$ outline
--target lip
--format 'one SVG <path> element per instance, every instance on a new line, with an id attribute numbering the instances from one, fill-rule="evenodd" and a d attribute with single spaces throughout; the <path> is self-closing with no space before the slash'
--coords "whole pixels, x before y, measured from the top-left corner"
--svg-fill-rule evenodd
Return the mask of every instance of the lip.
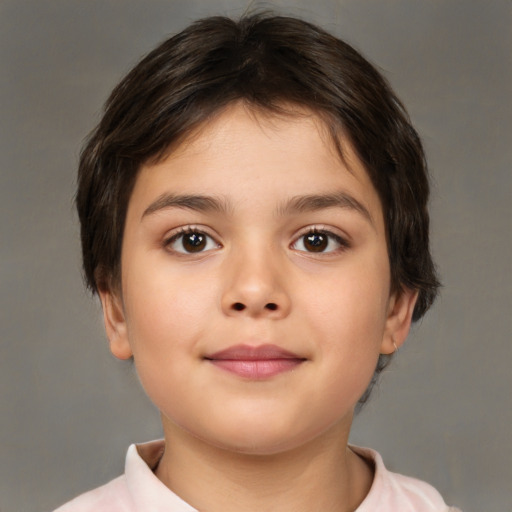
<path id="1" fill-rule="evenodd" d="M 236 345 L 209 355 L 203 358 L 218 368 L 245 378 L 256 380 L 266 379 L 295 369 L 303 363 L 306 359 L 296 354 L 275 345 L 266 344 L 257 346 L 243 345 Z"/>

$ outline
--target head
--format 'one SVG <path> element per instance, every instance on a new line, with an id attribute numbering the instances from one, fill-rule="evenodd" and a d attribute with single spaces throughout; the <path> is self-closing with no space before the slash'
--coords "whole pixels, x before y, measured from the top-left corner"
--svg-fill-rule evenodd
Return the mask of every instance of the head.
<path id="1" fill-rule="evenodd" d="M 379 198 L 384 220 L 390 273 L 391 293 L 399 294 L 405 289 L 418 293 L 412 318 L 416 321 L 423 316 L 435 299 L 438 283 L 429 249 L 428 176 L 421 142 L 404 109 L 384 78 L 352 47 L 315 26 L 293 18 L 253 15 L 237 21 L 219 17 L 201 20 L 163 43 L 144 58 L 116 87 L 107 101 L 102 120 L 90 136 L 81 154 L 77 197 L 85 275 L 88 286 L 94 291 L 111 290 L 121 294 L 121 256 L 125 223 L 129 202 L 142 165 L 161 162 L 194 132 L 234 104 L 242 103 L 258 113 L 292 116 L 308 111 L 321 120 L 342 161 L 347 157 L 342 141 L 348 142 L 362 164 Z M 372 383 L 360 401 L 365 401 L 376 378 L 389 361 L 390 355 L 382 355 L 379 359 Z"/>

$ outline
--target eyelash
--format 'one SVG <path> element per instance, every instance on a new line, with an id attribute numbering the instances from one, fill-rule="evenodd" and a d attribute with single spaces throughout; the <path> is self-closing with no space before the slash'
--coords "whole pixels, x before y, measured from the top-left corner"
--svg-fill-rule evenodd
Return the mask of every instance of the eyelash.
<path id="1" fill-rule="evenodd" d="M 349 242 L 341 236 L 326 229 L 316 227 L 312 227 L 298 237 L 290 246 L 294 249 L 309 254 L 328 254 L 341 252 L 351 247 Z M 327 246 L 321 250 L 315 251 L 309 251 L 301 249 L 297 249 L 296 245 L 301 240 L 304 246 L 304 239 L 314 235 L 318 235 L 327 237 Z M 328 248 L 332 240 L 339 246 L 337 247 L 326 251 L 325 249 Z"/>
<path id="2" fill-rule="evenodd" d="M 184 237 L 187 235 L 196 235 L 200 236 L 205 237 L 207 246 L 209 240 L 214 243 L 216 248 L 220 247 L 220 244 L 210 235 L 203 230 L 190 226 L 181 228 L 171 236 L 165 239 L 163 243 L 164 247 L 171 251 L 175 253 L 186 255 L 196 254 L 200 254 L 208 251 L 213 249 L 213 247 L 207 248 L 206 251 L 201 246 L 199 251 L 195 251 L 177 250 L 171 246 L 181 239 L 181 247 L 185 249 L 183 245 Z"/>
<path id="3" fill-rule="evenodd" d="M 295 239 L 295 241 L 289 246 L 293 249 L 308 254 L 325 254 L 336 253 L 348 249 L 350 246 L 346 239 L 329 230 L 316 227 L 312 227 Z M 204 231 L 191 226 L 181 228 L 171 236 L 163 241 L 163 246 L 174 253 L 186 255 L 201 254 L 221 246 L 213 237 Z M 305 239 L 314 236 L 326 236 L 325 246 L 321 243 L 317 246 L 319 250 L 307 250 L 304 243 Z M 199 237 L 203 237 L 196 246 L 199 250 L 186 250 L 183 244 L 185 235 L 196 235 Z M 184 250 L 179 250 L 175 247 L 171 247 L 181 239 L 181 248 Z M 338 246 L 333 249 L 328 249 L 333 240 Z M 304 249 L 298 249 L 297 245 L 301 240 Z M 213 247 L 207 247 L 212 241 L 216 245 Z M 203 240 L 204 245 L 200 245 Z"/>

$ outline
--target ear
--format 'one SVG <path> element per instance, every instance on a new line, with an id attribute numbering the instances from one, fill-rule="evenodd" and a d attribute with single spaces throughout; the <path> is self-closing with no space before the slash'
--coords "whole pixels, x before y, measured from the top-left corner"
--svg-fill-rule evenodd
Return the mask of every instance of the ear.
<path id="1" fill-rule="evenodd" d="M 396 292 L 390 296 L 388 308 L 388 314 L 385 327 L 385 330 L 380 350 L 381 354 L 391 354 L 401 347 L 405 341 L 409 332 L 412 320 L 413 311 L 418 297 L 418 291 L 405 288 Z"/>
<path id="2" fill-rule="evenodd" d="M 102 306 L 104 322 L 107 336 L 112 354 L 119 359 L 129 359 L 133 354 L 127 335 L 127 329 L 125 317 L 124 308 L 120 294 L 114 292 L 108 289 L 98 291 Z"/>

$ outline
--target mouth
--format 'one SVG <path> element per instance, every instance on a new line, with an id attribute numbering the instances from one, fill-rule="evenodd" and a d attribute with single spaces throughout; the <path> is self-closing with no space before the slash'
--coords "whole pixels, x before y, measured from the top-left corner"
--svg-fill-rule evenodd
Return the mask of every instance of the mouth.
<path id="1" fill-rule="evenodd" d="M 299 367 L 307 359 L 274 345 L 263 345 L 257 346 L 241 345 L 237 345 L 207 356 L 204 359 L 219 369 L 229 372 L 248 379 L 259 380 L 269 378 L 287 372 L 292 371 Z"/>

